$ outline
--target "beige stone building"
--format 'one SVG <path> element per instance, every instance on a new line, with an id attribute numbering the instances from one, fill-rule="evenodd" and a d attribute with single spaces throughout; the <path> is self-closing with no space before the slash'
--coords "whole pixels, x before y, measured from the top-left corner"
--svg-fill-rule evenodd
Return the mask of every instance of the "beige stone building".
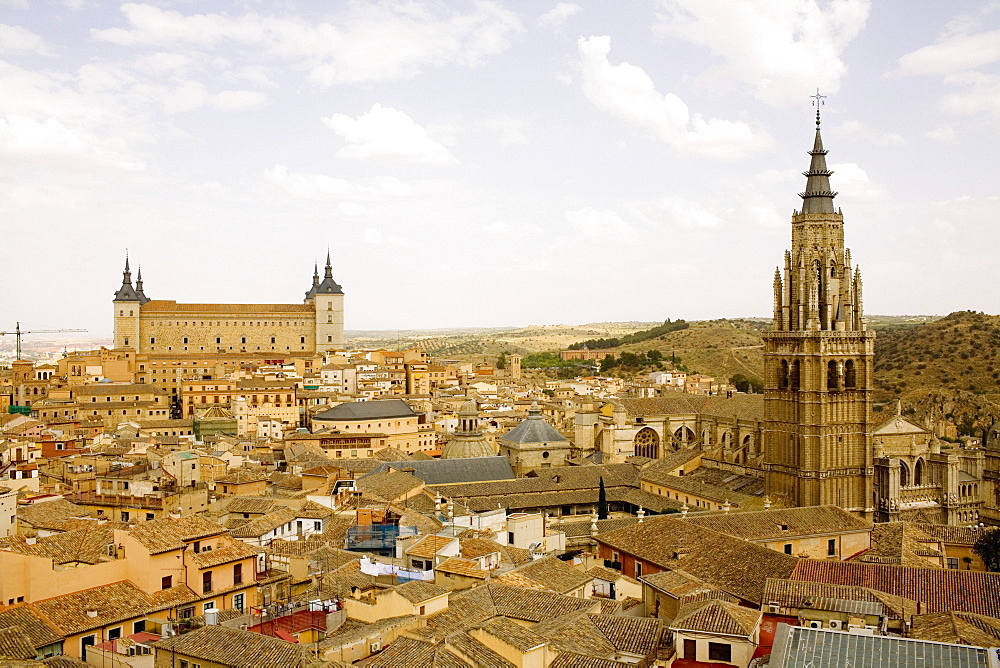
<path id="1" fill-rule="evenodd" d="M 153 300 L 145 296 L 140 272 L 133 287 L 128 261 L 125 266 L 122 286 L 114 295 L 115 348 L 131 352 L 135 355 L 165 353 L 171 356 L 204 356 L 211 353 L 270 355 L 277 359 L 310 356 L 318 352 L 341 349 L 344 345 L 343 324 L 343 290 L 334 280 L 328 253 L 324 279 L 320 280 L 318 271 L 314 272 L 313 283 L 302 304 L 182 304 L 169 300 Z"/>

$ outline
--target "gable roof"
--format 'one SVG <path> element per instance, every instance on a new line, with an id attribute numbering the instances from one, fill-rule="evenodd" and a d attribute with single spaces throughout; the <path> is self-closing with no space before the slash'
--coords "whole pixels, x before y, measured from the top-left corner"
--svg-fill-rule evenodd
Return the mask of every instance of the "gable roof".
<path id="1" fill-rule="evenodd" d="M 171 652 L 223 664 L 237 668 L 256 668 L 262 666 L 274 666 L 305 667 L 309 662 L 298 645 L 262 634 L 215 625 L 208 625 L 185 634 L 169 637 L 152 644 L 158 653 L 162 651 Z"/>
<path id="2" fill-rule="evenodd" d="M 187 515 L 177 518 L 163 518 L 140 523 L 128 530 L 128 534 L 146 547 L 151 554 L 156 554 L 182 548 L 185 543 L 207 537 L 221 534 L 227 532 L 224 526 L 198 515 Z"/>
<path id="3" fill-rule="evenodd" d="M 763 541 L 809 535 L 872 531 L 873 523 L 862 519 L 834 505 L 770 509 L 761 511 L 699 514 L 687 517 L 687 522 L 725 534 L 751 541 Z"/>
<path id="4" fill-rule="evenodd" d="M 670 626 L 671 630 L 693 631 L 747 637 L 752 636 L 762 617 L 762 612 L 741 606 L 727 601 L 717 600 L 710 600 L 683 607 Z"/>
<path id="5" fill-rule="evenodd" d="M 765 582 L 768 577 L 788 578 L 801 560 L 740 539 L 703 528 L 687 521 L 666 516 L 656 516 L 641 523 L 596 536 L 596 541 L 667 570 L 681 570 L 745 601 L 756 604 L 760 603 Z"/>
<path id="6" fill-rule="evenodd" d="M 868 587 L 921 602 L 922 608 L 928 612 L 942 612 L 950 610 L 970 612 L 1000 618 L 1000 574 L 975 571 L 911 567 L 890 565 L 801 559 L 787 579 Z"/>

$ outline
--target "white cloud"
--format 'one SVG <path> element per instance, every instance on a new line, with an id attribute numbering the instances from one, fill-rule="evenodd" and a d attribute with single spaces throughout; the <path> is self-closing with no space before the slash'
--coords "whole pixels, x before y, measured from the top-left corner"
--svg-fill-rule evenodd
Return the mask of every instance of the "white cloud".
<path id="1" fill-rule="evenodd" d="M 565 212 L 566 219 L 578 239 L 585 241 L 600 241 L 604 243 L 630 243 L 634 241 L 637 235 L 634 227 L 623 219 L 617 212 L 609 210 L 600 210 L 589 207 Z"/>
<path id="2" fill-rule="evenodd" d="M 17 53 L 32 52 L 43 55 L 47 55 L 48 51 L 41 37 L 23 27 L 0 24 L 0 53 Z"/>
<path id="3" fill-rule="evenodd" d="M 883 199 L 886 195 L 884 188 L 872 182 L 865 170 L 855 163 L 842 163 L 829 166 L 834 173 L 831 178 L 831 182 L 837 190 L 849 194 L 852 199 Z"/>
<path id="4" fill-rule="evenodd" d="M 344 215 L 352 217 L 359 217 L 366 216 L 372 212 L 369 208 L 354 202 L 343 202 L 338 205 L 338 210 Z"/>
<path id="5" fill-rule="evenodd" d="M 613 66 L 608 59 L 611 46 L 609 36 L 594 36 L 580 39 L 578 43 L 585 95 L 599 108 L 653 135 L 675 150 L 713 157 L 734 159 L 770 146 L 771 138 L 763 132 L 757 133 L 744 123 L 715 119 L 705 119 L 699 114 L 692 114 L 685 103 L 674 93 L 662 94 L 656 90 L 655 84 L 642 68 L 625 62 Z"/>
<path id="6" fill-rule="evenodd" d="M 950 141 L 955 138 L 956 134 L 955 129 L 949 125 L 945 125 L 926 132 L 925 136 L 930 139 L 936 141 L 945 142 Z"/>
<path id="7" fill-rule="evenodd" d="M 708 209 L 703 205 L 693 201 L 676 198 L 664 198 L 657 201 L 639 205 L 637 209 L 649 222 L 659 225 L 665 225 L 684 230 L 709 229 L 717 228 L 724 223 L 723 219 L 716 213 Z"/>
<path id="8" fill-rule="evenodd" d="M 552 9 L 538 17 L 537 22 L 538 25 L 545 28 L 556 28 L 562 26 L 571 17 L 581 12 L 583 7 L 575 3 L 563 2 L 558 2 Z"/>
<path id="9" fill-rule="evenodd" d="M 893 133 L 881 134 L 857 120 L 847 120 L 836 128 L 836 134 L 843 137 L 861 140 L 883 147 L 903 145 L 905 141 L 900 135 Z"/>
<path id="10" fill-rule="evenodd" d="M 175 48 L 183 53 L 194 46 L 206 49 L 220 48 L 225 44 L 245 48 L 246 55 L 268 60 L 289 60 L 301 63 L 313 81 L 322 85 L 410 78 L 426 69 L 454 63 L 470 66 L 507 49 L 510 34 L 523 30 L 516 15 L 499 4 L 485 1 L 473 4 L 464 12 L 443 3 L 353 3 L 331 23 L 248 13 L 238 16 L 208 13 L 187 15 L 145 4 L 127 3 L 120 8 L 130 27 L 92 30 L 93 38 L 125 46 Z"/>
<path id="11" fill-rule="evenodd" d="M 1000 121 L 1000 77 L 990 71 L 1000 60 L 1000 30 L 975 32 L 980 27 L 973 17 L 962 15 L 951 22 L 935 44 L 928 45 L 900 57 L 897 73 L 904 75 L 934 76 L 953 89 L 941 98 L 940 107 L 946 113 L 954 115 L 990 115 L 996 121 Z M 946 140 L 954 136 L 942 127 L 926 135 L 933 139 Z M 983 13 L 991 11 L 986 8 Z"/>
<path id="12" fill-rule="evenodd" d="M 497 134 L 497 135 L 502 146 L 511 146 L 526 145 L 531 143 L 523 130 L 524 123 L 520 119 L 512 118 L 494 118 L 483 121 L 483 126 Z"/>
<path id="13" fill-rule="evenodd" d="M 705 73 L 704 77 L 714 83 L 718 80 L 735 80 L 749 86 L 759 100 L 772 105 L 802 104 L 807 94 L 818 86 L 824 91 L 837 92 L 847 70 L 841 54 L 866 24 L 870 8 L 869 0 L 838 0 L 822 3 L 817 0 L 769 0 L 765 2 L 733 2 L 729 0 L 664 0 L 664 8 L 654 29 L 659 33 L 707 47 L 722 63 Z"/>
<path id="14" fill-rule="evenodd" d="M 937 43 L 923 47 L 899 57 L 899 73 L 906 75 L 945 75 L 975 69 L 997 62 L 1000 58 L 1000 29 L 976 34 L 963 33 L 944 35 Z"/>
<path id="15" fill-rule="evenodd" d="M 454 162 L 455 158 L 444 146 L 429 137 L 426 130 L 403 112 L 375 103 L 369 111 L 355 118 L 339 113 L 322 120 L 326 125 L 346 141 L 347 145 L 338 151 L 336 155 L 342 158 L 434 164 L 444 164 Z"/>
<path id="16" fill-rule="evenodd" d="M 263 105 L 266 101 L 266 95 L 258 91 L 236 90 L 220 91 L 212 97 L 211 103 L 214 108 L 225 111 L 253 108 Z"/>
<path id="17" fill-rule="evenodd" d="M 365 181 L 352 181 L 319 173 L 291 172 L 287 166 L 278 164 L 266 172 L 266 179 L 284 191 L 296 197 L 312 200 L 354 200 L 373 201 L 386 197 L 397 197 L 407 195 L 411 188 L 393 177 L 386 177 Z"/>

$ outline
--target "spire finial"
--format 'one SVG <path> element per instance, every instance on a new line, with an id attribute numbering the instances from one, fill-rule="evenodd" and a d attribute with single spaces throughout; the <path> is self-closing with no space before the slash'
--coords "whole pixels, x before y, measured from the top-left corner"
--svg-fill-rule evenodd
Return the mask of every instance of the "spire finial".
<path id="1" fill-rule="evenodd" d="M 816 94 L 809 97 L 813 99 L 812 105 L 816 107 L 816 121 L 817 129 L 820 125 L 820 107 L 826 103 L 824 101 L 827 96 L 821 95 L 818 87 L 816 90 Z"/>
<path id="2" fill-rule="evenodd" d="M 126 247 L 126 256 L 125 267 L 125 271 L 128 272 L 130 271 L 129 262 L 129 257 L 128 250 Z"/>

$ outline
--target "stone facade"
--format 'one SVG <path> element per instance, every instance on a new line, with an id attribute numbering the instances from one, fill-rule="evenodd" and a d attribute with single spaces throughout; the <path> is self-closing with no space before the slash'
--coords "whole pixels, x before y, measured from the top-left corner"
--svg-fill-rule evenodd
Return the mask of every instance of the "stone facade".
<path id="1" fill-rule="evenodd" d="M 859 269 L 852 270 L 850 251 L 844 248 L 842 212 L 835 208 L 818 122 L 802 208 L 792 216 L 792 250 L 785 253 L 784 271 L 776 270 L 774 281 L 774 316 L 772 330 L 764 334 L 764 429 L 765 477 L 768 496 L 784 496 L 797 506 L 835 504 L 870 519 L 874 513 L 872 445 L 871 438 L 874 332 L 867 330 L 862 308 L 862 282 Z"/>
<path id="2" fill-rule="evenodd" d="M 151 300 L 145 296 L 140 275 L 133 288 L 129 266 L 126 260 L 122 287 L 116 292 L 114 300 L 115 348 L 133 351 L 135 355 L 162 354 L 173 356 L 193 356 L 222 353 L 265 354 L 272 353 L 276 356 L 309 355 L 344 348 L 343 290 L 332 278 L 332 269 L 328 255 L 324 280 L 314 271 L 313 283 L 302 304 L 181 304 L 171 300 Z"/>

